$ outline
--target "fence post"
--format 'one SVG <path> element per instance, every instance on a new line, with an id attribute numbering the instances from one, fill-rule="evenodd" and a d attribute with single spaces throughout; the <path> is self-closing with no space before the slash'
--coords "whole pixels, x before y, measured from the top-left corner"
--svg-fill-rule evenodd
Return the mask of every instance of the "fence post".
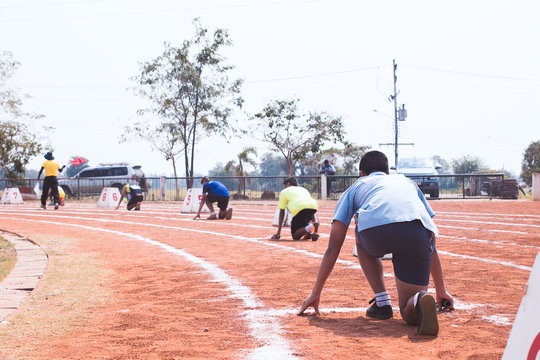
<path id="1" fill-rule="evenodd" d="M 321 174 L 321 200 L 327 200 L 327 177 L 325 174 Z"/>
<path id="2" fill-rule="evenodd" d="M 161 178 L 160 176 L 160 197 L 161 201 L 165 201 L 166 193 L 166 179 L 163 175 Z"/>
<path id="3" fill-rule="evenodd" d="M 540 173 L 533 173 L 532 175 L 533 195 L 533 200 L 536 201 L 540 201 Z"/>

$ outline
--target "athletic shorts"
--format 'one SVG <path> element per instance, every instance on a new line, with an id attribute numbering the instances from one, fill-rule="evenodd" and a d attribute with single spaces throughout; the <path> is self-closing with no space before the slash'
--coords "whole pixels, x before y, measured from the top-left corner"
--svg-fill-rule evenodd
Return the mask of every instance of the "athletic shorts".
<path id="1" fill-rule="evenodd" d="M 383 225 L 356 232 L 357 244 L 370 255 L 376 257 L 381 257 L 388 253 L 392 253 L 392 259 L 395 276 L 400 280 L 406 283 L 424 286 L 429 284 L 431 261 L 431 255 L 435 247 L 435 242 L 431 232 L 424 227 L 420 220 L 413 220 L 415 221 L 392 223 Z"/>
<path id="2" fill-rule="evenodd" d="M 137 203 L 138 202 L 142 202 L 143 200 L 143 195 L 132 195 L 130 200 L 129 200 L 127 205 L 128 207 Z"/>
<path id="3" fill-rule="evenodd" d="M 217 202 L 217 205 L 220 210 L 225 211 L 227 210 L 227 207 L 229 202 L 229 198 L 228 196 L 218 195 L 208 194 L 207 196 L 208 200 L 212 203 Z"/>
<path id="4" fill-rule="evenodd" d="M 313 216 L 317 211 L 318 210 L 312 209 L 303 209 L 294 216 L 291 221 L 291 234 L 293 234 L 300 228 L 307 226 L 311 220 Z"/>

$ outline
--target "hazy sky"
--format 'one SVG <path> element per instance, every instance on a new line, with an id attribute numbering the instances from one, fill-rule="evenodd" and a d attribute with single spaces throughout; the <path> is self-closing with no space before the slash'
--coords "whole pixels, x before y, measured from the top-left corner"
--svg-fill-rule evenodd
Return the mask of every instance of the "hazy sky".
<path id="1" fill-rule="evenodd" d="M 72 155 L 85 155 L 92 163 L 123 161 L 141 164 L 146 174 L 171 175 L 171 165 L 142 141 L 118 144 L 123 126 L 137 119 L 136 112 L 144 103 L 128 89 L 134 84 L 129 78 L 139 73 L 139 63 L 161 55 L 165 40 L 175 46 L 193 36 L 192 18 L 200 17 L 202 25 L 211 29 L 227 28 L 234 45 L 225 51 L 228 63 L 236 66 L 235 77 L 244 78 L 245 113 L 237 113 L 238 120 L 245 121 L 246 115 L 261 110 L 270 100 L 300 98 L 302 109 L 324 111 L 343 117 L 348 139 L 358 145 L 369 145 L 386 153 L 393 163 L 393 148 L 378 145 L 394 141 L 393 106 L 387 97 L 393 92 L 392 59 L 397 61 L 398 102 L 408 109 L 408 119 L 400 124 L 400 141 L 416 145 L 399 147 L 400 157 L 438 155 L 449 161 L 467 154 L 477 156 L 494 169 L 507 169 L 519 176 L 523 152 L 532 141 L 540 140 L 540 21 L 540 1 L 358 1 L 348 0 L 308 1 L 236 0 L 232 1 L 111 0 L 0 0 L 0 51 L 9 51 L 22 64 L 9 85 L 30 96 L 25 102 L 25 110 L 47 115 L 40 124 L 56 127 L 50 138 L 58 161 L 65 164 Z M 226 163 L 247 145 L 255 144 L 261 157 L 268 150 L 264 145 L 248 138 L 227 143 L 215 137 L 198 144 L 195 173 L 203 174 L 219 162 Z M 38 169 L 44 158 L 40 156 L 31 162 L 30 168 Z"/>

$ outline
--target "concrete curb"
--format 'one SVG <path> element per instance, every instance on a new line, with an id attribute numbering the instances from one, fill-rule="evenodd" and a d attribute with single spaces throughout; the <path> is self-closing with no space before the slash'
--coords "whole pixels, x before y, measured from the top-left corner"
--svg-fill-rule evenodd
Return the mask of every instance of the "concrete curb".
<path id="1" fill-rule="evenodd" d="M 12 243 L 17 253 L 17 262 L 12 270 L 4 280 L 0 284 L 0 324 L 9 324 L 6 320 L 30 294 L 34 289 L 43 275 L 46 269 L 48 261 L 48 256 L 37 244 L 28 239 L 13 233 L 0 230 L 0 235 L 8 241 Z"/>

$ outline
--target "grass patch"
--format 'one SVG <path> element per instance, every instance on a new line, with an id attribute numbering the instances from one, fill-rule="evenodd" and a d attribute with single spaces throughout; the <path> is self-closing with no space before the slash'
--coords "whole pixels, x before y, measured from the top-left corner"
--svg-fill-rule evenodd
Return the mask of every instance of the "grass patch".
<path id="1" fill-rule="evenodd" d="M 13 244 L 1 237 L 0 238 L 0 282 L 9 274 L 15 265 L 17 260 L 17 255 L 15 250 Z"/>
<path id="2" fill-rule="evenodd" d="M 8 318 L 9 325 L 0 327 L 0 358 L 7 360 L 33 359 L 32 351 L 43 346 L 52 337 L 63 336 L 73 331 L 83 329 L 96 309 L 105 304 L 112 294 L 112 290 L 107 287 L 110 273 L 96 254 L 79 252 L 75 250 L 78 240 L 70 237 L 54 236 L 37 236 L 33 238 L 44 250 L 48 255 L 49 259 L 46 272 L 36 288 L 29 297 L 20 306 L 16 313 Z"/>

